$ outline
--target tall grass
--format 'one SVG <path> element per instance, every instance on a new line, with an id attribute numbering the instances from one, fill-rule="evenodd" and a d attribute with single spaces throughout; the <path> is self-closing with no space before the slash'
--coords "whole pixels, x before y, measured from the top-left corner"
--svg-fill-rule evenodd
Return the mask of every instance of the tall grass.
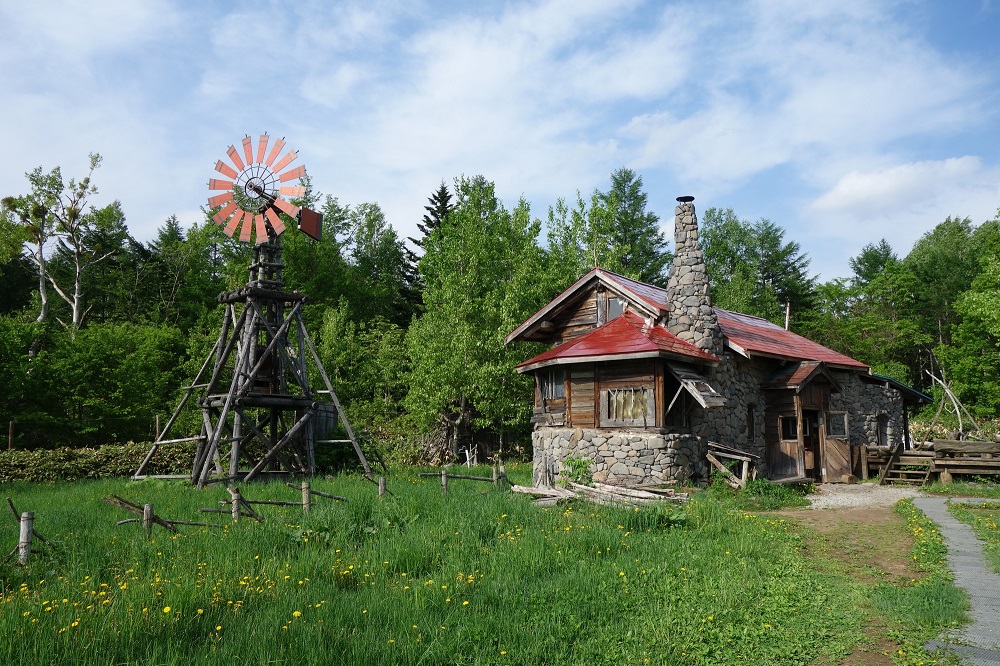
<path id="1" fill-rule="evenodd" d="M 55 545 L 40 548 L 26 568 L 0 567 L 0 664 L 58 663 L 519 664 L 644 663 L 679 664 L 807 664 L 824 655 L 836 661 L 863 638 L 865 616 L 857 611 L 860 590 L 848 579 L 817 573 L 801 552 L 801 539 L 782 519 L 758 516 L 704 494 L 679 509 L 652 507 L 598 507 L 581 502 L 542 510 L 524 496 L 488 490 L 488 484 L 453 481 L 444 497 L 438 483 L 405 471 L 390 479 L 391 495 L 378 499 L 371 484 L 355 475 L 312 483 L 314 488 L 351 498 L 343 504 L 316 498 L 308 516 L 295 507 L 262 507 L 263 525 L 245 518 L 221 528 L 183 527 L 176 537 L 156 526 L 150 538 L 138 524 L 113 525 L 128 515 L 99 499 L 112 492 L 138 503 L 150 502 L 165 519 L 225 521 L 226 515 L 198 513 L 228 497 L 224 488 L 194 489 L 183 483 L 105 481 L 3 486 L 20 510 L 36 513 L 36 529 Z M 248 498 L 296 500 L 296 492 L 279 484 L 252 484 L 241 489 Z M 0 543 L 7 551 L 16 544 L 17 524 L 8 518 Z"/>

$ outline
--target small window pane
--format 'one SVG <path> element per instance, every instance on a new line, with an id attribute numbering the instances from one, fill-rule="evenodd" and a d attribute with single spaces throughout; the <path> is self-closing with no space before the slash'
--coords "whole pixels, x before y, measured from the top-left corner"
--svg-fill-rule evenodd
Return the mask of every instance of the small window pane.
<path id="1" fill-rule="evenodd" d="M 782 440 L 798 440 L 797 425 L 797 421 L 796 417 L 779 417 L 781 437 Z"/>
<path id="2" fill-rule="evenodd" d="M 607 319 L 609 321 L 617 317 L 623 313 L 624 309 L 622 301 L 612 296 L 608 296 L 608 306 L 607 304 L 608 315 Z"/>
<path id="3" fill-rule="evenodd" d="M 847 437 L 847 412 L 832 412 L 828 415 L 827 422 L 827 436 L 831 437 L 842 438 Z"/>

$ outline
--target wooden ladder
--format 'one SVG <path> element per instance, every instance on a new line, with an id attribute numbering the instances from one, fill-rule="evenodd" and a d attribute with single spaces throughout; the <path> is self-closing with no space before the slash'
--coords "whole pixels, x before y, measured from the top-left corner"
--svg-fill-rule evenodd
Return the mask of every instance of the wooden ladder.
<path id="1" fill-rule="evenodd" d="M 929 480 L 934 459 L 915 459 L 909 456 L 901 455 L 901 445 L 897 445 L 891 454 L 883 470 L 879 480 L 879 485 L 898 484 L 902 485 L 921 486 L 925 485 Z"/>

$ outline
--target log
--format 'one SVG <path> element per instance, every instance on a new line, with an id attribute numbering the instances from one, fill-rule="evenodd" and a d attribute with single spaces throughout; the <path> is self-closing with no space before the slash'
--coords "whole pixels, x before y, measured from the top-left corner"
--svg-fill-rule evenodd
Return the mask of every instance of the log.
<path id="1" fill-rule="evenodd" d="M 144 508 L 130 502 L 116 495 L 112 495 L 102 498 L 105 502 L 144 518 Z M 150 519 L 154 523 L 160 525 L 172 533 L 176 534 L 177 530 L 171 523 L 153 514 Z"/>
<path id="2" fill-rule="evenodd" d="M 935 453 L 949 455 L 962 454 L 967 455 L 1000 454 L 1000 443 L 994 442 L 985 442 L 961 440 L 933 439 Z"/>
<path id="3" fill-rule="evenodd" d="M 728 478 L 729 485 L 730 485 L 734 488 L 745 488 L 745 482 L 741 480 L 737 477 L 711 453 L 707 453 L 706 457 L 713 467 L 724 473 Z"/>
<path id="4" fill-rule="evenodd" d="M 33 530 L 33 524 L 34 514 L 31 512 L 23 512 L 19 519 L 20 523 L 18 549 L 18 563 L 23 566 L 27 565 L 31 550 Z"/>

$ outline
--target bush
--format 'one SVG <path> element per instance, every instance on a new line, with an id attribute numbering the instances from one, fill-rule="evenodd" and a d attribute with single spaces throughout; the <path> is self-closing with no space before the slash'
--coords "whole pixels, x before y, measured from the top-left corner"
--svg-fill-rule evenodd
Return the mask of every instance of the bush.
<path id="1" fill-rule="evenodd" d="M 124 445 L 107 445 L 95 448 L 60 448 L 48 450 L 16 450 L 0 451 L 0 482 L 21 481 L 37 482 L 42 481 L 90 479 L 132 476 L 150 449 L 151 444 L 130 442 Z M 177 474 L 190 472 L 194 454 L 195 442 L 161 445 L 146 470 L 146 474 Z"/>

